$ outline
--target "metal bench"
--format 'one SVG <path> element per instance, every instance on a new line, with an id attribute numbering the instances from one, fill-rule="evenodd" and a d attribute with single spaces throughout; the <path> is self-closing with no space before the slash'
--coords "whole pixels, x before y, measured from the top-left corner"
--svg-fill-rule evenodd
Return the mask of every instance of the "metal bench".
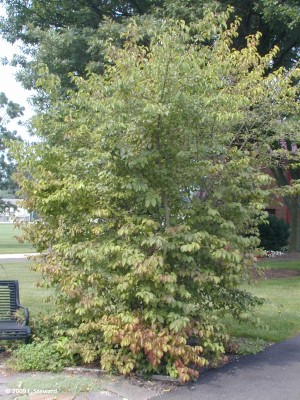
<path id="1" fill-rule="evenodd" d="M 0 283 L 0 340 L 25 340 L 25 343 L 27 343 L 31 334 L 31 331 L 29 325 L 29 313 L 28 309 L 20 304 L 19 297 L 19 285 L 18 281 L 14 280 L 1 280 Z M 24 322 L 21 322 L 17 319 L 16 312 L 20 310 L 23 311 L 25 318 Z"/>

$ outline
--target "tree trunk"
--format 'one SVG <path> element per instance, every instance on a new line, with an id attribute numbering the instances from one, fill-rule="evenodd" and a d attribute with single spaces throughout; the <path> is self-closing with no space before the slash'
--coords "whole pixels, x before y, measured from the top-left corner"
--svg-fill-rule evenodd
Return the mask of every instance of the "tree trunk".
<path id="1" fill-rule="evenodd" d="M 285 202 L 288 207 L 290 214 L 291 219 L 290 222 L 290 232 L 288 250 L 290 252 L 300 252 L 300 197 L 297 195 L 290 198 L 285 198 Z"/>
<path id="2" fill-rule="evenodd" d="M 290 215 L 290 232 L 288 248 L 288 252 L 300 252 L 300 196 L 296 194 L 295 195 L 289 196 L 284 197 L 285 204 L 288 208 Z M 282 187 L 290 184 L 290 180 L 284 170 L 280 167 L 272 167 L 271 170 L 276 181 L 278 186 Z M 300 179 L 300 172 L 298 169 L 294 169 L 292 178 L 296 179 Z M 290 173 L 291 176 L 291 170 Z"/>

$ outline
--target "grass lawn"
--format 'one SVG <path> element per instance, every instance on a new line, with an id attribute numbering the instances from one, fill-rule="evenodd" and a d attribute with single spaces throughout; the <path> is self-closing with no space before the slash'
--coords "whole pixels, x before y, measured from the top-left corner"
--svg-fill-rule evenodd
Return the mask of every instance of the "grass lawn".
<path id="1" fill-rule="evenodd" d="M 22 305 L 26 306 L 29 310 L 31 316 L 37 315 L 39 312 L 44 311 L 50 310 L 52 307 L 51 303 L 45 303 L 44 300 L 51 294 L 51 290 L 43 288 L 36 287 L 36 282 L 40 279 L 40 275 L 34 271 L 30 270 L 30 261 L 23 260 L 19 262 L 8 260 L 6 260 L 0 263 L 0 280 L 18 280 L 20 289 L 20 301 Z"/>
<path id="2" fill-rule="evenodd" d="M 293 261 L 289 261 L 283 260 L 277 261 L 270 259 L 266 259 L 262 261 L 261 262 L 261 263 L 264 267 L 269 268 L 279 269 L 283 269 L 300 270 L 300 260 Z"/>
<path id="3" fill-rule="evenodd" d="M 257 309 L 256 316 L 261 320 L 263 327 L 257 328 L 248 323 L 238 323 L 229 318 L 225 320 L 229 327 L 230 333 L 234 336 L 239 336 L 253 338 L 260 338 L 269 341 L 280 341 L 300 333 L 300 276 L 295 277 L 271 279 L 262 279 L 255 284 L 251 285 L 243 286 L 244 289 L 250 292 L 255 296 L 264 298 L 266 301 L 264 305 Z M 281 269 L 300 270 L 300 261 L 281 261 L 267 260 L 263 262 L 266 267 Z"/>
<path id="4" fill-rule="evenodd" d="M 79 395 L 82 392 L 88 392 L 105 390 L 100 379 L 87 376 L 79 376 L 63 373 L 59 375 L 55 374 L 43 374 L 39 373 L 29 377 L 27 376 L 22 377 L 22 385 L 21 387 L 32 393 L 39 390 L 43 391 L 56 389 L 58 394 L 66 393 L 75 395 Z M 20 378 L 13 382 L 13 388 L 20 388 Z M 18 399 L 26 400 L 32 398 L 31 396 L 23 396 Z M 37 398 L 58 398 L 58 395 L 54 397 L 42 396 Z M 70 396 L 62 396 L 62 398 L 70 398 Z M 81 398 L 87 398 L 84 394 Z"/>
<path id="5" fill-rule="evenodd" d="M 34 250 L 30 244 L 31 243 L 23 243 L 21 245 L 15 237 L 18 236 L 22 233 L 19 229 L 15 228 L 13 224 L 0 224 L 0 254 L 26 253 L 30 252 L 34 252 Z"/>

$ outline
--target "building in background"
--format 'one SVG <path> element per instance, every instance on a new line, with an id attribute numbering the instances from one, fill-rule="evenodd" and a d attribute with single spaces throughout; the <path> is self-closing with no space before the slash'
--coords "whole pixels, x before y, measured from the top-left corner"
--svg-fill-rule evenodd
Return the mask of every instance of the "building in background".
<path id="1" fill-rule="evenodd" d="M 20 221 L 31 222 L 32 220 L 32 215 L 25 209 L 19 205 L 21 199 L 17 199 L 13 198 L 14 199 L 4 198 L 6 199 L 2 199 L 2 201 L 7 204 L 2 208 L 2 210 L 0 214 L 0 222 L 4 222 L 11 223 L 15 221 L 16 220 Z"/>

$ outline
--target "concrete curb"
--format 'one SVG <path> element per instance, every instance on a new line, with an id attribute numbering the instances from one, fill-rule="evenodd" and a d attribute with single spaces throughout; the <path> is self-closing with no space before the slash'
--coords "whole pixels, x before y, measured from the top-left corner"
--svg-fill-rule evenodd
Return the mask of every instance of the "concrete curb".
<path id="1" fill-rule="evenodd" d="M 65 372 L 78 373 L 86 373 L 84 372 L 97 373 L 106 375 L 110 375 L 117 378 L 125 378 L 121 375 L 117 375 L 117 374 L 112 375 L 107 371 L 97 368 L 74 367 L 66 367 L 62 370 Z M 182 382 L 177 378 L 173 378 L 168 376 L 162 375 L 152 375 L 146 380 L 174 384 L 181 386 Z M 135 374 L 138 379 L 144 379 L 143 375 L 139 374 Z"/>

